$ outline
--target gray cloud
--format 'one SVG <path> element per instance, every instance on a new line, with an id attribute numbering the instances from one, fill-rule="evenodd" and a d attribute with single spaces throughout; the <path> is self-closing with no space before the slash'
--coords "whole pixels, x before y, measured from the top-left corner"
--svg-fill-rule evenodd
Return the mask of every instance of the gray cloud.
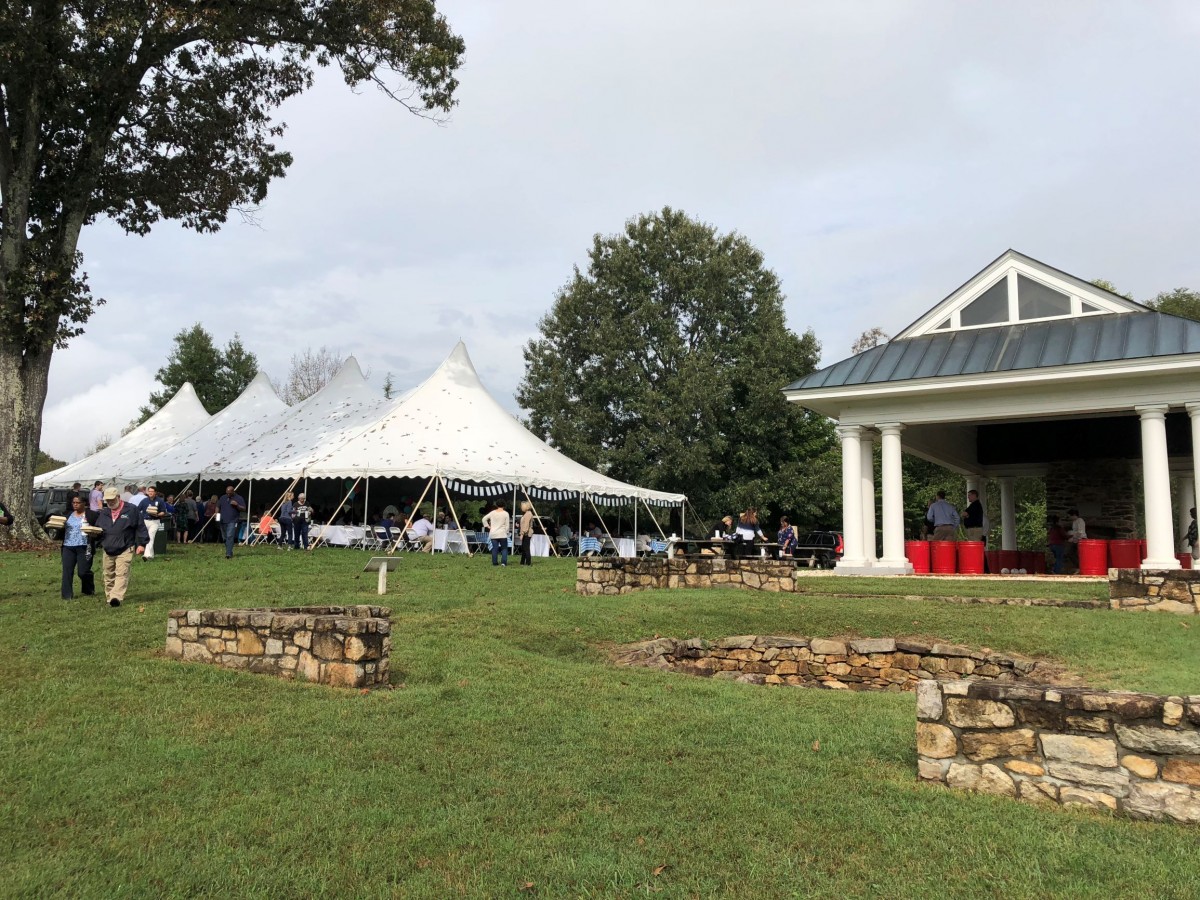
<path id="1" fill-rule="evenodd" d="M 233 221 L 217 236 L 200 236 L 166 225 L 148 238 L 131 238 L 102 223 L 85 234 L 83 246 L 94 288 L 109 299 L 80 341 L 55 357 L 43 447 L 72 458 L 101 431 L 117 432 L 148 393 L 173 333 L 199 319 L 224 343 L 236 330 L 270 373 L 283 375 L 292 352 L 323 344 L 356 354 L 378 383 L 389 370 L 401 388 L 417 383 L 463 338 L 489 388 L 508 405 L 522 372 L 521 350 L 575 265 L 584 265 L 593 234 L 618 232 L 627 218 L 668 204 L 754 241 L 784 282 L 790 327 L 815 329 L 829 363 L 844 356 L 857 333 L 876 324 L 894 333 L 1010 246 L 1085 278 L 1106 277 L 1143 298 L 1181 284 L 1200 287 L 1195 176 L 1200 100 L 1193 64 L 1200 35 L 1200 7 L 1190 3 L 1045 3 L 860 2 L 843 4 L 679 2 L 584 4 L 458 2 L 442 6 L 468 43 L 460 106 L 443 128 L 415 119 L 374 93 L 350 94 L 332 72 L 283 112 L 296 165 L 272 190 L 258 228 Z M 113 384 L 111 405 L 90 404 L 97 422 L 78 418 L 78 395 L 101 396 L 115 375 L 99 352 L 117 346 L 130 355 L 146 382 L 131 411 L 132 371 Z"/>

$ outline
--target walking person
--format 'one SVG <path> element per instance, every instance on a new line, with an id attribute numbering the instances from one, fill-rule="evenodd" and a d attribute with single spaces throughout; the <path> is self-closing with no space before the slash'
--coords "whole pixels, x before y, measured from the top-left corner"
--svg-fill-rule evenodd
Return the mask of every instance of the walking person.
<path id="1" fill-rule="evenodd" d="M 151 561 L 154 557 L 154 541 L 167 515 L 167 505 L 164 499 L 158 496 L 156 486 L 145 487 L 145 497 L 138 506 L 139 510 L 144 518 L 148 539 L 143 559 Z"/>
<path id="2" fill-rule="evenodd" d="M 98 512 L 95 525 L 102 530 L 100 544 L 103 551 L 103 573 L 105 594 L 109 607 L 119 607 L 123 601 L 127 590 L 132 558 L 144 552 L 148 537 L 143 518 L 137 508 L 123 500 L 115 487 L 109 487 L 104 492 L 105 506 Z"/>
<path id="3" fill-rule="evenodd" d="M 1063 574 L 1067 536 L 1066 532 L 1062 527 L 1058 516 L 1052 515 L 1048 517 L 1047 530 L 1047 544 L 1053 557 L 1052 574 Z"/>
<path id="4" fill-rule="evenodd" d="M 519 528 L 520 548 L 520 566 L 532 566 L 532 561 L 531 547 L 533 531 L 533 518 L 532 506 L 529 501 L 522 501 L 520 505 L 522 512 Z"/>
<path id="5" fill-rule="evenodd" d="M 221 529 L 224 539 L 226 559 L 233 559 L 233 547 L 236 542 L 241 517 L 245 514 L 246 504 L 241 495 L 236 493 L 233 485 L 227 485 L 224 493 L 218 501 L 218 511 Z"/>
<path id="6" fill-rule="evenodd" d="M 87 501 L 77 495 L 71 499 L 71 510 L 65 519 L 65 524 L 60 534 L 62 571 L 61 596 L 63 600 L 74 600 L 74 579 L 77 572 L 81 583 L 81 593 L 86 596 L 95 595 L 95 583 L 92 568 L 94 544 L 90 537 L 82 530 L 85 525 L 95 526 L 99 513 L 89 509 Z"/>
<path id="7" fill-rule="evenodd" d="M 511 527 L 511 518 L 508 512 L 500 503 L 496 503 L 493 509 L 483 516 L 482 525 L 488 532 L 493 566 L 506 566 L 509 550 L 509 535 Z"/>
<path id="8" fill-rule="evenodd" d="M 1186 535 L 1186 540 L 1193 560 L 1200 559 L 1200 545 L 1197 519 L 1196 508 L 1189 509 L 1191 520 Z"/>
<path id="9" fill-rule="evenodd" d="M 293 541 L 293 511 L 296 505 L 293 492 L 285 492 L 284 499 L 279 508 L 280 544 L 287 549 L 291 549 Z"/>
<path id="10" fill-rule="evenodd" d="M 294 549 L 302 549 L 307 550 L 309 545 L 309 526 L 314 513 L 313 509 L 307 504 L 306 494 L 300 493 L 292 509 L 292 545 Z"/>

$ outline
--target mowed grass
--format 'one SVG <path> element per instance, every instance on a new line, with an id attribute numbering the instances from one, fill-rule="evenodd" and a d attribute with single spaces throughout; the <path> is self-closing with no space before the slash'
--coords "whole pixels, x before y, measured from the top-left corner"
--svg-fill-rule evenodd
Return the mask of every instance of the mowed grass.
<path id="1" fill-rule="evenodd" d="M 913 696 L 754 687 L 610 666 L 609 646 L 659 636 L 716 638 L 749 633 L 928 637 L 1051 658 L 1098 685 L 1170 693 L 1200 693 L 1200 621 L 1108 611 L 980 606 L 880 596 L 827 596 L 870 591 L 872 582 L 813 578 L 799 596 L 731 591 L 646 592 L 623 597 L 581 598 L 574 593 L 571 562 L 539 559 L 533 568 L 493 568 L 485 558 L 406 556 L 390 580 L 393 689 L 363 694 L 167 660 L 161 654 L 168 608 L 376 602 L 374 575 L 359 573 L 368 554 L 329 549 L 306 555 L 256 547 L 226 563 L 217 548 L 196 546 L 136 567 L 125 607 L 59 600 L 57 556 L 0 555 L 0 893 L 6 895 L 468 897 L 1194 897 L 1200 895 L 1200 833 L 1195 828 L 1124 821 L 956 793 L 916 784 Z M 984 582 L 881 580 L 878 593 L 972 595 Z M 1099 597 L 1104 585 L 1039 586 L 1032 596 Z M 1028 597 L 1029 582 L 988 583 L 988 591 Z"/>

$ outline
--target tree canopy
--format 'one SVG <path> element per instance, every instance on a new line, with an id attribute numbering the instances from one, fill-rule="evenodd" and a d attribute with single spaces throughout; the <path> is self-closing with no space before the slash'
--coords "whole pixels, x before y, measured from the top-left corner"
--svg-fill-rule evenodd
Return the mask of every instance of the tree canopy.
<path id="1" fill-rule="evenodd" d="M 164 390 L 151 393 L 147 406 L 140 410 L 140 421 L 144 421 L 165 405 L 186 382 L 191 382 L 201 402 L 208 412 L 217 413 L 241 394 L 257 374 L 258 368 L 256 356 L 245 348 L 236 333 L 223 350 L 217 348 L 211 336 L 199 322 L 179 332 L 174 336 L 172 349 L 166 362 L 156 373 L 156 378 Z"/>
<path id="2" fill-rule="evenodd" d="M 130 233 L 144 234 L 159 220 L 172 219 L 200 232 L 218 229 L 233 210 L 249 210 L 265 199 L 270 181 L 284 174 L 292 157 L 276 145 L 285 127 L 272 117 L 281 104 L 311 86 L 316 68 L 337 65 L 350 88 L 371 83 L 418 115 L 435 116 L 452 108 L 464 46 L 431 0 L 120 0 L 41 0 L 0 3 L 0 407 L 11 413 L 0 417 L 0 483 L 14 486 L 9 493 L 18 522 L 30 522 L 27 506 L 53 350 L 80 333 L 99 301 L 89 293 L 77 246 L 82 228 L 103 215 Z"/>
<path id="3" fill-rule="evenodd" d="M 321 390 L 340 370 L 347 358 L 340 353 L 322 345 L 317 351 L 308 346 L 302 353 L 292 354 L 288 376 L 283 383 L 272 382 L 281 399 L 290 406 L 296 405 Z"/>
<path id="4" fill-rule="evenodd" d="M 1156 297 L 1148 301 L 1146 305 L 1160 312 L 1200 321 L 1200 293 L 1183 287 L 1179 287 L 1171 291 L 1160 292 Z"/>
<path id="5" fill-rule="evenodd" d="M 821 349 L 811 329 L 799 336 L 786 326 L 780 283 L 751 242 L 736 233 L 724 234 L 671 208 L 630 220 L 622 234 L 594 237 L 586 273 L 577 269 L 539 325 L 541 335 L 523 348 L 527 370 L 516 394 L 532 429 L 573 458 L 615 477 L 656 489 L 686 493 L 703 516 L 753 505 L 814 520 L 825 517 L 838 500 L 828 475 L 837 465 L 829 421 L 785 401 L 781 388 L 815 369 Z"/>

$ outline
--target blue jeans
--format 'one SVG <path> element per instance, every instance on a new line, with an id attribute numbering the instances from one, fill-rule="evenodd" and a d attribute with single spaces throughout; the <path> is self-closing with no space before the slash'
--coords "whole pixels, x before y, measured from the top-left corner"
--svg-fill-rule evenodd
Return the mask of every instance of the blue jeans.
<path id="1" fill-rule="evenodd" d="M 307 550 L 309 543 L 309 523 L 307 519 L 304 520 L 293 520 L 292 531 L 292 544 L 294 548 Z"/>
<path id="2" fill-rule="evenodd" d="M 492 565 L 506 565 L 509 551 L 509 544 L 507 538 L 496 539 L 492 538 L 490 542 L 492 561 Z M 500 554 L 500 563 L 496 562 L 498 553 Z"/>
<path id="3" fill-rule="evenodd" d="M 225 546 L 225 554 L 227 558 L 233 557 L 233 548 L 237 538 L 239 526 L 240 522 L 235 521 L 222 524 L 222 528 Z"/>
<path id="4" fill-rule="evenodd" d="M 1051 544 L 1049 546 L 1054 558 L 1052 569 L 1052 574 L 1062 574 L 1064 566 L 1065 545 L 1059 544 Z"/>
<path id="5" fill-rule="evenodd" d="M 289 518 L 279 518 L 280 530 L 280 543 L 283 545 L 288 545 L 292 543 L 293 525 L 293 520 Z"/>

